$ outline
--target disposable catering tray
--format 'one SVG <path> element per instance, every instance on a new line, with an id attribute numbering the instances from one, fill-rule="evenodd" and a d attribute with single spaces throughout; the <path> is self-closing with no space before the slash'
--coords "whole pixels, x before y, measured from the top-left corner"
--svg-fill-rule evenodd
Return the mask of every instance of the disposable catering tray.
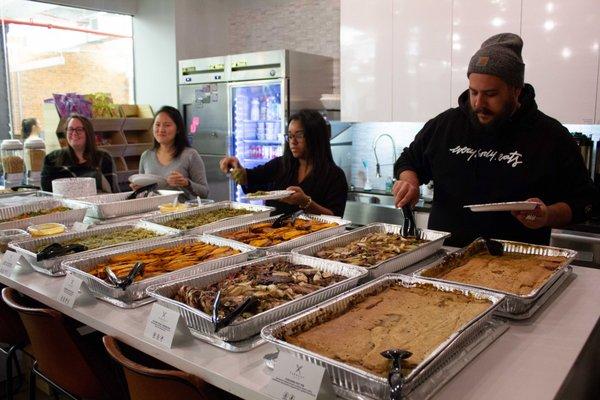
<path id="1" fill-rule="evenodd" d="M 121 246 L 131 243 L 143 243 L 147 244 L 150 242 L 163 241 L 167 238 L 179 235 L 180 231 L 158 225 L 145 222 L 134 223 L 115 225 L 89 229 L 84 231 L 66 233 L 58 235 L 35 238 L 29 238 L 13 242 L 9 246 L 18 253 L 21 254 L 34 270 L 52 276 L 61 276 L 66 274 L 61 265 L 64 260 L 85 258 L 105 249 Z M 123 230 L 137 228 L 149 230 L 162 236 L 137 241 L 131 241 L 92 249 L 82 252 L 41 261 L 37 261 L 37 249 L 41 246 L 45 246 L 55 243 L 62 243 L 76 239 L 85 238 L 99 234 L 113 233 L 117 236 Z"/>
<path id="2" fill-rule="evenodd" d="M 245 222 L 263 219 L 269 217 L 270 213 L 276 208 L 265 206 L 248 204 L 229 201 L 222 201 L 184 211 L 154 216 L 143 220 L 162 225 L 168 222 L 179 218 L 183 218 L 205 213 L 221 209 L 225 209 L 248 210 L 248 214 L 225 218 L 220 220 L 202 225 L 196 227 L 182 232 L 187 235 L 201 234 L 207 232 L 225 228 Z"/>
<path id="3" fill-rule="evenodd" d="M 207 336 L 219 339 L 211 343 L 218 345 L 218 340 L 227 341 L 241 341 L 259 333 L 263 326 L 296 313 L 338 294 L 342 293 L 356 286 L 360 278 L 365 276 L 367 272 L 364 268 L 318 259 L 297 254 L 284 253 L 265 257 L 217 271 L 206 273 L 185 279 L 154 286 L 148 289 L 149 294 L 157 299 L 159 303 L 171 309 L 179 312 L 184 318 L 193 335 L 203 339 Z M 253 316 L 240 322 L 235 322 L 215 333 L 211 317 L 202 311 L 172 299 L 179 288 L 184 285 L 200 288 L 205 288 L 213 284 L 224 280 L 231 274 L 253 265 L 278 261 L 287 261 L 294 264 L 302 264 L 323 271 L 331 272 L 346 277 L 346 279 L 323 288 Z"/>
<path id="4" fill-rule="evenodd" d="M 502 244 L 504 253 L 513 253 L 530 254 L 544 256 L 559 256 L 567 258 L 543 285 L 524 295 L 520 295 L 486 287 L 436 278 L 440 274 L 459 266 L 461 261 L 473 254 L 486 248 L 484 239 L 478 239 L 462 249 L 452 253 L 428 266 L 422 268 L 414 272 L 413 276 L 433 281 L 454 283 L 504 294 L 506 299 L 502 306 L 496 311 L 509 318 L 522 319 L 532 315 L 529 311 L 550 287 L 565 274 L 569 272 L 567 268 L 577 255 L 576 251 L 567 249 L 502 240 L 497 240 Z"/>
<path id="5" fill-rule="evenodd" d="M 133 308 L 141 306 L 155 300 L 147 295 L 146 290 L 149 286 L 164 283 L 197 275 L 197 274 L 222 268 L 246 261 L 249 254 L 254 250 L 250 247 L 233 241 L 218 238 L 190 236 L 165 240 L 149 244 L 133 244 L 106 251 L 92 257 L 66 261 L 62 265 L 67 271 L 82 279 L 94 296 L 100 299 L 122 308 Z M 179 245 L 188 244 L 200 242 L 222 246 L 228 246 L 241 252 L 237 254 L 204 262 L 157 276 L 135 282 L 124 290 L 116 287 L 89 273 L 97 264 L 107 261 L 113 256 L 127 253 L 148 251 L 158 248 L 170 248 Z"/>
<path id="6" fill-rule="evenodd" d="M 448 362 L 453 354 L 466 348 L 467 344 L 477 339 L 481 330 L 492 318 L 492 312 L 502 303 L 504 296 L 494 292 L 453 284 L 434 282 L 398 274 L 387 274 L 367 284 L 363 285 L 286 319 L 263 328 L 261 336 L 278 347 L 280 351 L 288 352 L 301 359 L 326 368 L 337 393 L 344 396 L 351 392 L 361 398 L 384 399 L 389 397 L 389 385 L 387 379 L 339 361 L 318 354 L 289 343 L 284 340 L 285 335 L 305 331 L 336 316 L 344 314 L 353 304 L 396 284 L 408 287 L 423 284 L 430 285 L 441 291 L 455 291 L 480 299 L 488 299 L 492 304 L 487 309 L 460 328 L 437 347 L 405 377 L 402 393 L 405 396 L 422 384 Z M 390 348 L 395 346 L 390 342 Z"/>
<path id="7" fill-rule="evenodd" d="M 88 205 L 74 202 L 68 199 L 48 199 L 32 203 L 28 203 L 16 206 L 12 206 L 0 208 L 0 220 L 10 219 L 26 212 L 30 212 L 37 211 L 59 207 L 67 207 L 71 209 L 67 211 L 32 217 L 13 221 L 3 222 L 0 223 L 0 230 L 5 229 L 25 229 L 31 225 L 53 222 L 61 223 L 66 225 L 70 225 L 77 221 L 81 222 L 85 217 Z"/>
<path id="8" fill-rule="evenodd" d="M 430 256 L 442 248 L 443 242 L 450 234 L 445 232 L 423 229 L 417 233 L 419 239 L 430 240 L 415 249 L 380 262 L 372 266 L 364 266 L 369 272 L 368 278 L 371 279 L 389 273 L 397 272 Z M 374 223 L 342 235 L 329 238 L 305 246 L 294 248 L 291 252 L 316 257 L 317 252 L 325 248 L 343 246 L 372 233 L 389 233 L 398 235 L 402 235 L 402 226 L 382 223 Z"/>
<path id="9" fill-rule="evenodd" d="M 0 194 L 0 207 L 8 207 L 12 206 L 38 202 L 44 200 L 56 199 L 60 199 L 64 198 L 63 196 L 49 192 L 38 190 L 29 189 L 27 190 L 22 190 L 15 192 L 13 191 Z"/>
<path id="10" fill-rule="evenodd" d="M 87 216 L 92 218 L 101 219 L 107 219 L 142 213 L 158 209 L 159 205 L 172 202 L 183 192 L 171 190 L 159 190 L 160 195 L 150 195 L 152 196 L 128 200 L 126 199 L 132 192 L 99 195 L 79 198 L 71 201 L 86 205 L 88 208 Z"/>
<path id="11" fill-rule="evenodd" d="M 338 225 L 336 226 L 311 233 L 271 246 L 259 247 L 252 246 L 259 254 L 263 255 L 269 252 L 288 252 L 295 248 L 336 235 L 343 233 L 346 225 L 350 224 L 350 221 L 342 219 L 337 217 L 320 215 L 307 214 L 299 216 L 298 219 L 321 221 L 319 222 L 334 223 Z M 205 234 L 212 236 L 219 237 L 224 234 L 237 231 L 242 229 L 247 228 L 256 223 L 273 222 L 279 217 L 277 216 L 261 219 L 256 219 L 250 222 L 246 222 L 228 227 L 209 231 Z"/>

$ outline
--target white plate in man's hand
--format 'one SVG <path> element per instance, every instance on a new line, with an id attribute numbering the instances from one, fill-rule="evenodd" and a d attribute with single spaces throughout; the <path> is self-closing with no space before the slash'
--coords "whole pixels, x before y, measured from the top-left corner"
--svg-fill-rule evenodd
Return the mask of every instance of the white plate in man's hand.
<path id="1" fill-rule="evenodd" d="M 135 174 L 129 177 L 129 181 L 135 185 L 142 186 L 146 186 L 151 184 L 158 183 L 160 187 L 166 185 L 166 179 L 162 176 L 150 174 Z"/>
<path id="2" fill-rule="evenodd" d="M 242 199 L 251 200 L 271 200 L 280 199 L 288 197 L 295 192 L 288 190 L 277 190 L 275 191 L 261 192 L 249 193 L 241 197 Z"/>
<path id="3" fill-rule="evenodd" d="M 530 211 L 535 209 L 539 204 L 539 203 L 527 201 L 520 201 L 518 202 L 509 202 L 491 203 L 483 204 L 465 205 L 464 208 L 470 208 L 474 212 L 487 212 L 510 211 Z"/>

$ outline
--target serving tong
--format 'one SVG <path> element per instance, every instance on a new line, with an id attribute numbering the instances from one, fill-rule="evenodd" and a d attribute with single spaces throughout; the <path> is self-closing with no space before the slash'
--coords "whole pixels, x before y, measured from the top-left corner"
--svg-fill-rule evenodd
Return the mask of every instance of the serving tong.
<path id="1" fill-rule="evenodd" d="M 288 220 L 290 220 L 292 227 L 294 224 L 296 219 L 301 215 L 305 213 L 303 210 L 298 210 L 298 211 L 286 213 L 280 216 L 272 223 L 272 227 L 274 228 L 278 228 L 283 227 L 285 222 Z"/>
<path id="2" fill-rule="evenodd" d="M 231 324 L 235 319 L 235 318 L 241 314 L 247 309 L 252 307 L 258 303 L 258 299 L 256 297 L 252 296 L 249 297 L 235 309 L 227 315 L 222 318 L 219 318 L 218 313 L 221 304 L 220 299 L 221 295 L 221 291 L 219 290 L 214 300 L 212 312 L 212 316 L 211 320 L 214 326 L 214 331 L 215 333 L 227 326 Z"/>
<path id="3" fill-rule="evenodd" d="M 38 262 L 41 261 L 63 256 L 69 254 L 76 253 L 88 250 L 88 247 L 84 245 L 76 243 L 74 244 L 63 245 L 59 243 L 53 243 L 43 249 L 36 254 L 36 259 Z"/>
<path id="4" fill-rule="evenodd" d="M 148 197 L 151 193 L 159 195 L 160 194 L 157 189 L 158 189 L 158 183 L 153 183 L 139 188 L 132 193 L 126 197 L 126 200 L 136 199 L 141 194 L 145 194 L 141 197 Z"/>
<path id="5" fill-rule="evenodd" d="M 14 186 L 10 188 L 11 190 L 16 192 L 21 189 L 27 189 L 38 190 L 42 189 L 38 186 L 32 185 L 17 185 L 19 186 Z"/>
<path id="6" fill-rule="evenodd" d="M 134 265 L 128 275 L 123 279 L 118 278 L 116 274 L 111 270 L 109 266 L 105 266 L 105 272 L 111 284 L 115 286 L 124 290 L 133 283 L 136 276 L 144 273 L 144 263 L 137 261 Z"/>
<path id="7" fill-rule="evenodd" d="M 418 237 L 419 231 L 416 226 L 416 224 L 413 211 L 410 205 L 406 205 L 402 207 L 404 219 L 404 223 L 402 227 L 402 236 L 407 237 Z"/>
<path id="8" fill-rule="evenodd" d="M 379 353 L 384 357 L 392 360 L 392 365 L 388 375 L 388 382 L 390 386 L 390 400 L 402 400 L 402 389 L 405 382 L 402 372 L 401 366 L 402 360 L 406 359 L 412 356 L 412 352 L 401 349 L 389 349 Z"/>
<path id="9" fill-rule="evenodd" d="M 482 235 L 481 237 L 484 241 L 485 242 L 485 246 L 490 254 L 493 256 L 501 256 L 504 254 L 503 245 L 501 242 L 494 240 L 490 239 L 488 236 Z"/>

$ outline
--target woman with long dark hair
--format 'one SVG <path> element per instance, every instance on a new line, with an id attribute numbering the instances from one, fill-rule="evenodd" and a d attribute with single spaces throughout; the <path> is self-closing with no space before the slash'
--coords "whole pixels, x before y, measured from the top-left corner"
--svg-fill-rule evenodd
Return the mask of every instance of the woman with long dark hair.
<path id="1" fill-rule="evenodd" d="M 343 216 L 348 190 L 344 173 L 333 161 L 330 144 L 330 129 L 321 114 L 312 110 L 302 110 L 290 117 L 283 155 L 272 160 L 263 165 L 250 169 L 244 169 L 236 157 L 226 157 L 221 160 L 220 169 L 227 174 L 233 168 L 233 175 L 246 193 L 261 190 L 269 191 L 286 189 L 295 192 L 288 197 L 277 201 L 268 201 L 267 204 L 275 207 L 277 212 L 288 212 L 302 209 L 308 213 Z"/>
<path id="2" fill-rule="evenodd" d="M 154 143 L 153 148 L 144 152 L 141 157 L 139 167 L 139 174 L 151 174 L 166 177 L 166 186 L 161 188 L 184 188 L 195 196 L 206 198 L 209 191 L 204 164 L 200 156 L 196 150 L 190 147 L 186 134 L 184 122 L 180 113 L 176 108 L 169 106 L 163 106 L 157 111 L 153 125 Z M 138 186 L 132 185 L 134 189 Z"/>
<path id="3" fill-rule="evenodd" d="M 83 177 L 91 177 L 96 179 L 96 184 L 98 192 L 110 193 L 118 192 L 116 169 L 112 158 L 108 153 L 97 149 L 94 129 L 89 119 L 79 114 L 71 114 L 66 121 L 66 134 L 68 146 L 62 149 L 53 151 L 45 156 L 43 168 L 41 174 L 41 181 L 42 189 L 46 191 L 52 191 L 52 180 L 60 178 Z"/>

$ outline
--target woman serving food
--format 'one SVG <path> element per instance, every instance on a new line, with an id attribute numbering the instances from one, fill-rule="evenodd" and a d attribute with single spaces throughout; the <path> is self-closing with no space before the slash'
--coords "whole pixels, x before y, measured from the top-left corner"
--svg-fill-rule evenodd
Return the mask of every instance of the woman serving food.
<path id="1" fill-rule="evenodd" d="M 245 193 L 263 192 L 277 190 L 288 190 L 294 193 L 277 201 L 271 200 L 266 203 L 276 208 L 276 213 L 292 212 L 301 209 L 308 213 L 342 216 L 344 212 L 348 189 L 344 172 L 334 163 L 329 142 L 330 130 L 325 120 L 317 111 L 301 110 L 289 118 L 288 133 L 284 135 L 285 139 L 283 156 L 275 158 L 263 165 L 250 169 L 245 169 L 236 157 L 225 157 L 220 162 L 220 168 L 225 173 L 231 172 L 232 178 L 241 185 Z"/>

